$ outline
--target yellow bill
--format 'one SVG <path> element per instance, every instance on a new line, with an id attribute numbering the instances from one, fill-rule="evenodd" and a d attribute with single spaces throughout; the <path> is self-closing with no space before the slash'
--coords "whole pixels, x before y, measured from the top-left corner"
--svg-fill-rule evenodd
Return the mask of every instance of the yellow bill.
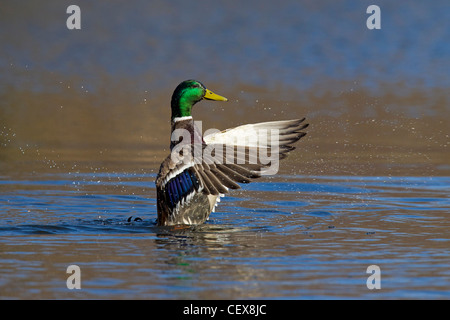
<path id="1" fill-rule="evenodd" d="M 207 89 L 206 88 L 206 92 L 204 96 L 204 99 L 218 101 L 228 101 L 228 99 L 224 97 L 214 93 L 211 91 Z"/>

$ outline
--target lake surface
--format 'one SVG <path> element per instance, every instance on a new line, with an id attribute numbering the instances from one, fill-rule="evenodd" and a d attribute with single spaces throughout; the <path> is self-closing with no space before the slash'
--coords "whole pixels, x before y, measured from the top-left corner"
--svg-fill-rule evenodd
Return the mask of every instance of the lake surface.
<path id="1" fill-rule="evenodd" d="M 2 298 L 121 298 L 195 299 L 274 298 L 278 299 L 329 298 L 417 298 L 450 299 L 449 243 L 450 239 L 448 212 L 450 206 L 448 177 L 428 177 L 281 176 L 275 181 L 255 182 L 223 199 L 217 211 L 206 225 L 180 228 L 158 227 L 154 225 L 156 214 L 153 182 L 155 174 L 99 174 L 94 178 L 89 174 L 53 174 L 0 180 L 0 209 L 2 216 L 0 235 L 2 282 Z M 66 286 L 66 268 L 73 263 L 81 268 L 81 290 L 69 290 Z M 371 265 L 378 265 L 381 271 L 381 290 L 369 290 L 365 284 L 369 275 L 365 270 Z"/>
<path id="2" fill-rule="evenodd" d="M 81 30 L 68 30 L 66 25 L 68 1 L 25 2 L 4 0 L 0 12 L 0 236 L 0 299 L 363 299 L 450 299 L 450 76 L 450 5 L 448 1 L 377 2 L 381 9 L 381 30 L 366 29 L 367 8 L 373 1 L 248 1 L 242 2 L 218 1 L 76 1 L 81 9 Z M 224 129 L 247 123 L 307 117 L 308 133 L 284 161 L 277 176 L 262 178 L 227 195 L 206 224 L 194 227 L 163 228 L 155 226 L 156 212 L 154 181 L 161 161 L 168 155 L 171 93 L 179 82 L 195 77 L 213 91 L 230 99 L 227 103 L 203 101 L 193 108 L 193 117 L 206 129 Z M 77 265 L 81 271 L 81 290 L 66 288 L 69 265 Z M 367 268 L 373 265 L 379 266 L 381 289 L 369 289 Z"/>

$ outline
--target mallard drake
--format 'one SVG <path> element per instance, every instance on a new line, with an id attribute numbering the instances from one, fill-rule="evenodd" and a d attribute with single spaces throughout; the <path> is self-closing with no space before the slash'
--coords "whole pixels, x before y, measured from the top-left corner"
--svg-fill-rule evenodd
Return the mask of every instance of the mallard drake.
<path id="1" fill-rule="evenodd" d="M 303 119 L 267 122 L 244 125 L 222 131 L 216 130 L 212 133 L 203 135 L 201 131 L 194 121 L 191 114 L 192 108 L 196 103 L 202 100 L 227 101 L 227 99 L 207 89 L 201 82 L 194 80 L 188 80 L 179 84 L 173 93 L 171 101 L 171 138 L 170 147 L 171 153 L 162 163 L 155 182 L 157 195 L 157 224 L 161 226 L 174 225 L 195 225 L 204 223 L 215 208 L 222 197 L 231 189 L 240 189 L 239 183 L 248 183 L 262 175 L 276 173 L 278 162 L 274 166 L 268 159 L 276 161 L 285 157 L 289 151 L 295 149 L 292 145 L 306 134 L 303 130 L 308 126 Z"/>

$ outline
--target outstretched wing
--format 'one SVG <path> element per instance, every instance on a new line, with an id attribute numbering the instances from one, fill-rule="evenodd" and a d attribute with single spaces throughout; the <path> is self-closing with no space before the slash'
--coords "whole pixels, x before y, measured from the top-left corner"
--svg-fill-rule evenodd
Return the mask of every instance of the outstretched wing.
<path id="1" fill-rule="evenodd" d="M 262 147 L 271 148 L 277 142 L 282 151 L 288 151 L 296 149 L 291 145 L 307 134 L 301 130 L 308 127 L 309 124 L 304 124 L 305 118 L 301 119 L 278 121 L 267 122 L 243 125 L 207 135 L 203 137 L 206 144 L 218 144 L 253 147 Z M 279 140 L 274 141 L 274 137 Z"/>
<path id="2" fill-rule="evenodd" d="M 239 183 L 248 183 L 264 174 L 264 169 L 271 165 L 269 160 L 279 160 L 285 157 L 289 151 L 295 148 L 291 145 L 307 134 L 301 130 L 305 129 L 308 125 L 303 123 L 305 119 L 277 121 L 245 125 L 208 135 L 204 137 L 205 144 L 178 144 L 163 162 L 156 180 L 158 200 L 158 210 L 173 212 L 179 206 L 190 201 L 195 192 L 202 192 L 207 195 L 218 195 L 227 193 L 229 189 L 240 189 Z"/>

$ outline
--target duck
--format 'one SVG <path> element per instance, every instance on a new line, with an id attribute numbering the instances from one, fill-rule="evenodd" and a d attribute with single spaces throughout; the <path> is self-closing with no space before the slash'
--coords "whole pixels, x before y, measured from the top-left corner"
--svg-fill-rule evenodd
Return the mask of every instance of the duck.
<path id="1" fill-rule="evenodd" d="M 284 159 L 290 151 L 296 148 L 292 145 L 306 135 L 304 129 L 308 127 L 305 118 L 289 120 L 282 120 L 242 125 L 221 131 L 216 129 L 207 131 L 203 134 L 200 128 L 199 121 L 193 121 L 192 110 L 194 105 L 203 100 L 226 102 L 228 99 L 209 90 L 198 80 L 187 80 L 180 83 L 174 90 L 171 100 L 171 130 L 170 153 L 162 162 L 155 181 L 157 201 L 157 219 L 155 223 L 159 226 L 200 225 L 206 222 L 222 198 L 232 190 L 241 188 L 240 184 L 246 184 L 265 175 L 276 174 L 278 169 L 278 160 Z"/>

